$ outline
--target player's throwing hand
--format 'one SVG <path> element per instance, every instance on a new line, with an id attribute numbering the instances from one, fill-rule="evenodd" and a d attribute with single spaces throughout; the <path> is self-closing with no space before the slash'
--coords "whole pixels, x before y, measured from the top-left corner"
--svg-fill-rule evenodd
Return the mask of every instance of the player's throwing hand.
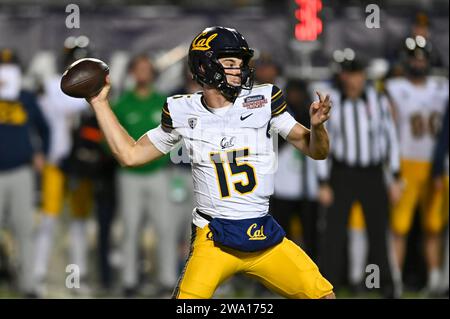
<path id="1" fill-rule="evenodd" d="M 107 75 L 105 80 L 105 84 L 99 94 L 89 99 L 86 100 L 93 106 L 96 104 L 101 103 L 107 101 L 107 98 L 111 87 L 109 75 Z"/>
<path id="2" fill-rule="evenodd" d="M 324 100 L 323 95 L 316 91 L 317 96 L 319 97 L 319 101 L 316 101 L 311 104 L 310 111 L 311 126 L 317 126 L 322 124 L 328 120 L 330 116 L 331 104 L 330 96 L 328 95 L 327 94 Z"/>

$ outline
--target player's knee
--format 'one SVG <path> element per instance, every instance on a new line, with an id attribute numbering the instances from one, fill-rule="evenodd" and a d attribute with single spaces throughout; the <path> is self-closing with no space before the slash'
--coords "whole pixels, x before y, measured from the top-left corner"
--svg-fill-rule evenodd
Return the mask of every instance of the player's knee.
<path id="1" fill-rule="evenodd" d="M 43 201 L 41 208 L 41 210 L 45 215 L 52 216 L 58 216 L 62 210 L 63 206 L 63 200 L 59 199 L 52 198 L 48 196 L 44 196 Z"/>
<path id="2" fill-rule="evenodd" d="M 426 236 L 429 237 L 435 237 L 440 236 L 443 227 L 440 225 L 435 224 L 433 225 L 427 225 L 425 231 Z"/>
<path id="3" fill-rule="evenodd" d="M 404 237 L 408 233 L 410 228 L 408 224 L 404 223 L 393 223 L 391 229 L 394 235 L 398 237 Z"/>
<path id="4" fill-rule="evenodd" d="M 425 230 L 426 234 L 431 236 L 438 235 L 440 234 L 443 228 L 443 223 L 437 219 L 432 221 L 430 220 L 425 223 Z"/>
<path id="5" fill-rule="evenodd" d="M 319 274 L 315 276 L 310 276 L 311 280 L 304 280 L 303 282 L 299 283 L 299 287 L 297 289 L 299 292 L 291 296 L 291 298 L 298 299 L 320 299 L 328 295 L 333 293 L 333 287 L 329 281 Z"/>
<path id="6" fill-rule="evenodd" d="M 335 296 L 334 292 L 332 292 L 320 298 L 321 299 L 336 299 L 336 294 Z"/>
<path id="7" fill-rule="evenodd" d="M 183 278 L 177 286 L 174 291 L 173 298 L 176 299 L 210 299 L 213 295 L 216 287 L 214 286 L 207 285 L 197 282 L 190 280 L 187 278 Z"/>
<path id="8" fill-rule="evenodd" d="M 90 211 L 72 211 L 71 213 L 71 217 L 75 220 L 86 220 L 88 219 L 90 215 Z"/>
<path id="9" fill-rule="evenodd" d="M 178 294 L 174 296 L 174 299 L 209 299 L 212 297 L 212 293 L 207 292 L 199 293 L 193 293 L 182 290 L 180 290 Z"/>
<path id="10" fill-rule="evenodd" d="M 62 209 L 61 208 L 54 205 L 48 205 L 48 204 L 42 206 L 41 210 L 45 216 L 56 217 L 59 215 Z"/>

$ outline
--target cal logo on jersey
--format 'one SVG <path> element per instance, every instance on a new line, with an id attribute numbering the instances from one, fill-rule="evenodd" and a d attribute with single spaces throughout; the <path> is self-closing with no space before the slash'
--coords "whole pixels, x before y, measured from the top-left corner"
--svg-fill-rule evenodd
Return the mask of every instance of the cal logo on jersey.
<path id="1" fill-rule="evenodd" d="M 233 136 L 229 138 L 227 137 L 223 137 L 220 143 L 221 148 L 224 149 L 234 147 L 234 145 L 236 138 L 237 137 Z"/>
<path id="2" fill-rule="evenodd" d="M 210 49 L 210 45 L 209 45 L 212 40 L 217 37 L 218 34 L 216 33 L 213 34 L 208 37 L 206 37 L 207 33 L 202 33 L 194 39 L 191 50 L 193 50 L 206 51 Z"/>
<path id="3" fill-rule="evenodd" d="M 263 96 L 265 95 L 253 95 L 255 96 L 246 97 L 244 100 L 243 104 L 242 104 L 244 108 L 251 109 L 260 108 L 264 106 L 267 102 L 267 99 Z"/>

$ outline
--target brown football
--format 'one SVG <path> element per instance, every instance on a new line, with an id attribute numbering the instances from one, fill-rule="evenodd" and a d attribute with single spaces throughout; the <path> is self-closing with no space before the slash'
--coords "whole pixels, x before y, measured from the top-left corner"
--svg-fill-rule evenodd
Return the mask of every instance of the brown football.
<path id="1" fill-rule="evenodd" d="M 109 69 L 108 65 L 99 59 L 89 58 L 85 58 L 76 61 L 68 67 L 66 71 L 65 71 L 61 80 L 61 90 L 66 94 L 72 97 L 79 98 L 90 98 L 97 95 L 105 85 L 106 77 L 109 73 Z"/>

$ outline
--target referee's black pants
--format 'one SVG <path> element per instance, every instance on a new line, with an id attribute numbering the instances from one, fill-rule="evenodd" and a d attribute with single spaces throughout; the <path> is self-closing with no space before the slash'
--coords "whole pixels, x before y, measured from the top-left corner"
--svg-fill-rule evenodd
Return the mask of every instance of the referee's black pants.
<path id="1" fill-rule="evenodd" d="M 318 233 L 317 225 L 318 219 L 318 205 L 317 201 L 307 200 L 309 199 L 290 200 L 274 196 L 270 197 L 270 211 L 280 225 L 287 232 L 287 238 L 292 240 L 294 239 L 290 231 L 292 217 L 297 216 L 299 217 L 302 227 L 302 243 L 297 243 L 307 254 L 313 261 L 317 262 L 318 239 L 317 241 Z"/>
<path id="2" fill-rule="evenodd" d="M 349 215 L 352 203 L 357 200 L 361 203 L 363 209 L 369 244 L 369 261 L 377 265 L 380 271 L 379 286 L 380 293 L 387 297 L 394 297 L 394 289 L 388 254 L 388 225 L 389 203 L 381 165 L 362 168 L 350 167 L 344 164 L 333 162 L 330 178 L 330 185 L 334 193 L 334 202 L 325 212 L 325 224 L 322 242 L 320 262 L 322 274 L 332 283 L 335 289 L 339 288 L 347 272 L 343 270 L 346 259 L 347 234 Z"/>

